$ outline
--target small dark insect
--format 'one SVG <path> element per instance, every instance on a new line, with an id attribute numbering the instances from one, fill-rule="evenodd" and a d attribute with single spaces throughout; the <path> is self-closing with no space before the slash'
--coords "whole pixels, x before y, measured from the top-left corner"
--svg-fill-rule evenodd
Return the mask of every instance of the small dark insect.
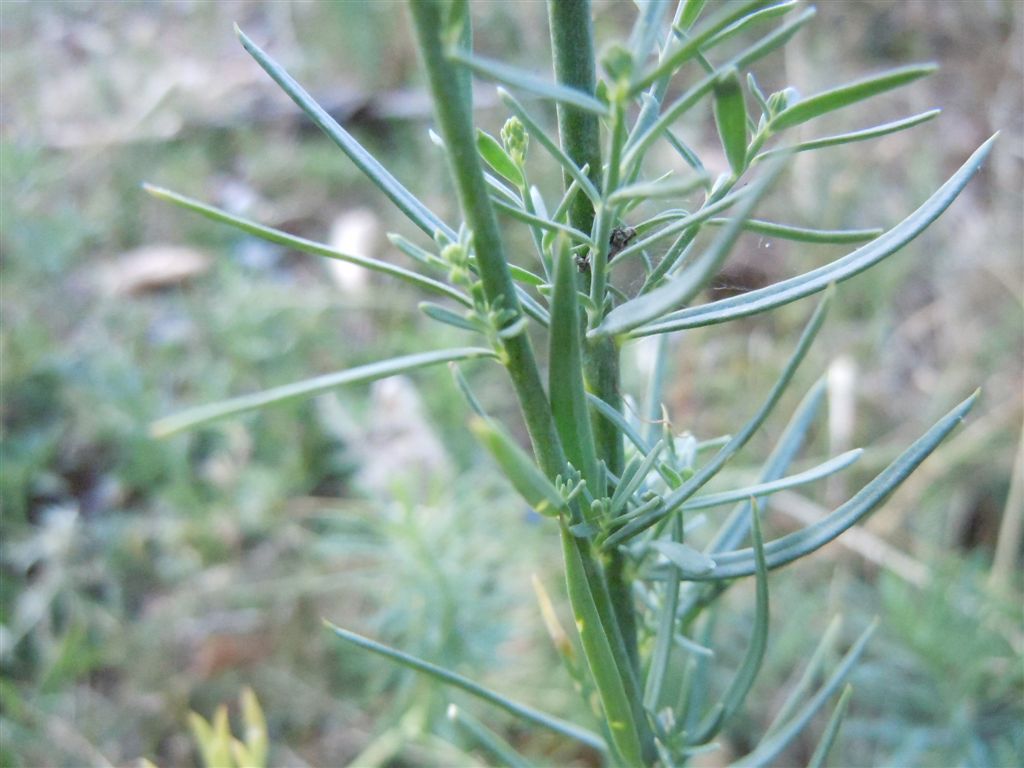
<path id="1" fill-rule="evenodd" d="M 608 260 L 609 262 L 631 242 L 636 237 L 637 233 L 633 227 L 614 227 L 609 238 L 609 247 Z M 577 257 L 576 263 L 580 272 L 586 272 L 590 266 L 590 259 L 589 255 Z"/>
<path id="2" fill-rule="evenodd" d="M 620 252 L 636 237 L 637 233 L 635 229 L 631 227 L 617 227 L 612 230 L 609 240 L 610 247 L 608 257 L 609 262 Z"/>

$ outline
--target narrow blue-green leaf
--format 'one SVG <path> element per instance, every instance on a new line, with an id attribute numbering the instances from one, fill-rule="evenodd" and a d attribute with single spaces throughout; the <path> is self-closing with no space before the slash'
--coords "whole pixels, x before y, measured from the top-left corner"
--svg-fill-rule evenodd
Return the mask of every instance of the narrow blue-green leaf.
<path id="1" fill-rule="evenodd" d="M 551 81 L 528 72 L 470 52 L 456 49 L 449 52 L 448 57 L 453 61 L 469 68 L 478 76 L 524 91 L 539 98 L 548 99 L 605 117 L 608 115 L 608 107 L 596 98 L 576 89 Z"/>
<path id="2" fill-rule="evenodd" d="M 664 109 L 661 115 L 642 132 L 632 136 L 623 163 L 623 168 L 630 169 L 638 165 L 644 153 L 657 138 L 663 134 L 687 111 L 699 102 L 705 95 L 711 91 L 717 74 L 731 67 L 741 71 L 752 63 L 788 42 L 817 12 L 810 6 L 799 15 L 783 24 L 728 61 L 715 72 L 710 73 Z"/>
<path id="3" fill-rule="evenodd" d="M 803 472 L 779 479 L 735 490 L 701 496 L 683 504 L 681 509 L 688 510 L 702 509 L 735 502 L 752 497 L 760 498 L 780 490 L 807 484 L 839 472 L 858 460 L 863 453 L 863 449 L 854 449 Z"/>
<path id="4" fill-rule="evenodd" d="M 645 454 L 649 451 L 651 447 L 634 427 L 625 418 L 622 413 L 594 394 L 588 392 L 587 396 L 589 404 L 595 409 L 633 443 L 636 448 Z"/>
<path id="5" fill-rule="evenodd" d="M 823 734 L 808 763 L 808 768 L 823 768 L 826 760 L 836 739 L 853 690 L 851 685 L 847 684 L 844 689 Z"/>
<path id="6" fill-rule="evenodd" d="M 216 403 L 200 406 L 159 420 L 151 424 L 150 431 L 154 437 L 163 437 L 204 424 L 267 406 L 304 398 L 319 394 L 342 385 L 366 382 L 449 361 L 483 357 L 495 357 L 492 350 L 474 347 L 465 347 L 420 353 L 374 363 L 316 377 Z"/>
<path id="7" fill-rule="evenodd" d="M 601 702 L 611 740 L 621 761 L 631 768 L 638 768 L 644 764 L 640 739 L 622 671 L 611 644 L 610 631 L 603 623 L 586 572 L 583 548 L 590 547 L 588 543 L 573 536 L 563 522 L 561 536 L 568 592 L 585 657 Z"/>
<path id="8" fill-rule="evenodd" d="M 363 649 L 380 655 L 402 666 L 427 675 L 440 682 L 457 688 L 477 698 L 493 705 L 529 723 L 540 726 L 577 741 L 603 753 L 607 753 L 607 746 L 599 736 L 587 730 L 500 695 L 456 673 L 339 627 L 325 620 L 325 625 L 341 639 Z"/>
<path id="9" fill-rule="evenodd" d="M 642 76 L 634 80 L 630 88 L 629 94 L 632 98 L 661 78 L 674 72 L 684 63 L 698 54 L 704 44 L 720 31 L 752 11 L 766 4 L 766 0 L 740 0 L 724 4 L 682 40 L 679 44 L 668 50 L 659 62 Z"/>
<path id="10" fill-rule="evenodd" d="M 769 130 L 776 132 L 798 125 L 820 116 L 909 83 L 933 73 L 938 68 L 933 63 L 901 67 L 805 98 L 786 108 L 769 121 Z"/>
<path id="11" fill-rule="evenodd" d="M 473 392 L 457 363 L 451 361 L 448 366 L 458 389 L 463 396 L 470 408 L 474 413 L 482 418 L 487 418 L 487 414 Z"/>
<path id="12" fill-rule="evenodd" d="M 644 695 L 644 705 L 649 712 L 656 713 L 660 711 L 660 703 L 664 684 L 676 638 L 688 649 L 692 646 L 701 647 L 683 635 L 676 632 L 678 600 L 681 581 L 677 579 L 668 581 L 663 587 L 661 604 L 655 607 L 658 613 L 658 625 L 648 670 Z M 672 522 L 671 541 L 660 543 L 684 546 L 682 542 L 685 532 L 681 517 Z M 711 651 L 703 647 L 700 652 Z"/>
<path id="13" fill-rule="evenodd" d="M 918 209 L 883 235 L 853 252 L 829 264 L 795 277 L 734 297 L 671 313 L 662 320 L 635 329 L 630 335 L 637 337 L 714 324 L 766 311 L 820 291 L 831 283 L 843 281 L 865 270 L 904 247 L 944 212 L 983 165 L 994 144 L 997 134 L 984 143 L 950 179 L 944 184 Z"/>
<path id="14" fill-rule="evenodd" d="M 640 4 L 638 16 L 630 35 L 628 44 L 632 59 L 635 64 L 643 64 L 647 59 L 656 43 L 660 31 L 665 9 L 668 4 L 666 0 L 647 0 Z"/>
<path id="15" fill-rule="evenodd" d="M 738 72 L 734 67 L 716 77 L 713 87 L 714 98 L 713 111 L 721 143 L 734 176 L 738 177 L 745 170 L 747 150 L 747 116 L 744 98 Z"/>
<path id="16" fill-rule="evenodd" d="M 798 6 L 797 0 L 786 0 L 773 5 L 766 7 L 754 12 L 735 22 L 712 37 L 705 46 L 707 50 L 736 36 L 755 24 L 774 19 L 784 15 Z"/>
<path id="17" fill-rule="evenodd" d="M 688 545 L 676 541 L 656 540 L 649 544 L 650 548 L 664 556 L 682 576 L 698 575 L 708 572 L 714 568 L 715 561 L 700 551 Z"/>
<path id="18" fill-rule="evenodd" d="M 477 746 L 503 766 L 510 768 L 531 768 L 531 764 L 500 736 L 481 722 L 476 718 L 454 704 L 449 704 L 447 718 L 466 734 Z"/>
<path id="19" fill-rule="evenodd" d="M 499 97 L 509 110 L 521 120 L 532 138 L 542 145 L 545 149 L 579 185 L 581 189 L 595 207 L 601 204 L 601 195 L 588 177 L 549 137 L 547 131 L 537 123 L 523 107 L 508 91 L 499 87 L 498 92 Z"/>
<path id="20" fill-rule="evenodd" d="M 747 72 L 747 81 L 748 89 L 754 97 L 760 108 L 766 120 L 771 111 L 766 98 L 763 92 L 759 86 L 753 72 Z"/>
<path id="21" fill-rule="evenodd" d="M 750 192 L 738 209 L 735 217 L 712 242 L 704 254 L 694 261 L 688 269 L 674 279 L 613 309 L 589 335 L 595 336 L 623 334 L 648 322 L 695 297 L 718 272 L 742 231 L 742 223 L 751 213 L 781 172 L 783 165 L 779 163 L 767 172 L 764 177 L 752 185 Z"/>
<path id="22" fill-rule="evenodd" d="M 509 265 L 509 270 L 514 280 L 536 287 L 539 287 L 547 284 L 546 280 L 538 275 L 517 265 Z"/>
<path id="23" fill-rule="evenodd" d="M 564 500 L 559 492 L 524 450 L 496 423 L 488 419 L 473 417 L 469 424 L 470 429 L 483 446 L 489 451 L 507 478 L 524 499 L 540 514 L 548 516 L 555 516 L 566 507 Z"/>
<path id="24" fill-rule="evenodd" d="M 799 143 L 791 146 L 772 149 L 762 152 L 755 157 L 752 162 L 759 162 L 773 155 L 786 152 L 799 153 L 829 147 L 868 140 L 908 129 L 933 119 L 941 113 L 941 109 L 933 109 L 910 117 L 862 130 L 835 135 Z"/>
<path id="25" fill-rule="evenodd" d="M 707 0 L 681 0 L 681 4 L 679 10 L 679 16 L 676 25 L 681 30 L 686 31 L 690 29 L 696 21 L 704 7 Z"/>
<path id="26" fill-rule="evenodd" d="M 577 298 L 578 271 L 569 250 L 568 238 L 560 237 L 555 241 L 555 280 L 554 291 L 550 304 L 551 317 L 549 355 L 549 395 L 552 413 L 568 459 L 582 474 L 595 498 L 604 497 L 603 483 L 599 477 L 596 451 L 584 386 L 581 344 L 582 328 Z"/>
<path id="27" fill-rule="evenodd" d="M 432 319 L 439 322 L 464 330 L 479 332 L 480 328 L 461 314 L 455 312 L 448 308 L 432 302 L 423 301 L 418 304 L 419 310 Z"/>
<path id="28" fill-rule="evenodd" d="M 883 234 L 885 230 L 879 228 L 858 230 L 823 230 L 786 225 L 755 219 L 748 219 L 742 223 L 743 229 L 772 237 L 801 242 L 829 244 L 842 244 L 859 243 L 872 240 Z M 708 224 L 714 226 L 725 226 L 731 222 L 732 218 L 716 218 L 708 220 Z"/>
<path id="29" fill-rule="evenodd" d="M 749 647 L 740 668 L 720 702 L 701 722 L 695 733 L 688 735 L 687 742 L 693 745 L 706 743 L 716 735 L 727 721 L 739 710 L 750 691 L 762 664 L 767 644 L 769 616 L 769 596 L 767 578 L 767 568 L 759 513 L 755 502 L 752 508 L 752 534 L 756 566 L 756 599 L 754 627 Z"/>
<path id="30" fill-rule="evenodd" d="M 841 617 L 837 615 L 830 622 L 801 674 L 800 679 L 787 693 L 786 698 L 778 709 L 773 719 L 765 731 L 764 738 L 768 738 L 788 723 L 791 717 L 810 696 L 826 662 L 832 656 L 842 623 Z"/>
<path id="31" fill-rule="evenodd" d="M 664 498 L 663 506 L 644 517 L 637 518 L 607 538 L 603 546 L 609 548 L 628 540 L 673 512 L 677 509 L 712 479 L 731 458 L 736 455 L 762 425 L 788 386 L 801 362 L 805 357 L 824 321 L 833 294 L 830 290 L 825 295 L 808 322 L 794 351 L 775 384 L 762 405 L 737 434 L 732 437 L 707 464 L 703 466 L 688 480 Z"/>
<path id="32" fill-rule="evenodd" d="M 629 500 L 646 479 L 659 457 L 664 446 L 664 441 L 660 439 L 637 466 L 627 479 L 625 474 L 613 493 L 609 507 L 609 516 L 616 517 Z"/>
<path id="33" fill-rule="evenodd" d="M 744 768 L 756 768 L 772 765 L 778 756 L 799 734 L 842 684 L 848 676 L 865 649 L 878 624 L 877 618 L 869 626 L 846 654 L 823 687 L 811 698 L 794 718 L 774 735 L 763 740 L 754 751 L 738 761 L 733 765 Z"/>
<path id="34" fill-rule="evenodd" d="M 477 148 L 480 155 L 490 167 L 502 176 L 512 182 L 518 188 L 523 188 L 524 182 L 520 169 L 497 140 L 488 133 L 477 129 Z"/>
<path id="35" fill-rule="evenodd" d="M 388 233 L 387 237 L 394 246 L 411 258 L 420 263 L 437 266 L 443 266 L 444 262 L 435 254 L 421 247 L 416 245 L 404 237 L 396 233 Z"/>
<path id="36" fill-rule="evenodd" d="M 153 185 L 144 184 L 143 189 L 156 198 L 167 201 L 217 222 L 226 224 L 265 240 L 311 254 L 347 262 L 400 279 L 421 288 L 445 295 L 466 306 L 472 306 L 471 300 L 456 289 L 444 283 L 392 264 L 367 257 L 348 254 L 320 243 L 286 233 L 228 213 L 199 201 Z"/>
<path id="37" fill-rule="evenodd" d="M 280 66 L 239 29 L 236 24 L 235 30 L 243 46 L 257 62 L 328 137 L 332 139 L 363 173 L 373 181 L 411 221 L 432 237 L 436 230 L 440 230 L 454 240 L 457 234 L 407 189 L 343 128 Z"/>
<path id="38" fill-rule="evenodd" d="M 710 184 L 710 179 L 706 173 L 700 173 L 681 179 L 668 178 L 663 180 L 639 182 L 620 187 L 609 198 L 609 202 L 613 205 L 620 203 L 638 201 L 649 199 L 658 199 L 682 197 L 699 188 L 707 188 Z"/>
<path id="39" fill-rule="evenodd" d="M 766 547 L 769 568 L 778 568 L 820 548 L 866 517 L 885 501 L 888 497 L 958 425 L 973 406 L 978 396 L 977 391 L 945 416 L 846 503 L 839 507 L 824 519 L 801 530 L 772 541 Z M 716 566 L 710 573 L 700 576 L 698 580 L 716 580 L 751 575 L 753 564 L 750 549 L 715 554 Z"/>
<path id="40" fill-rule="evenodd" d="M 589 246 L 591 242 L 589 237 L 581 231 L 561 222 L 549 220 L 527 212 L 523 209 L 492 197 L 492 203 L 497 210 L 521 221 L 548 231 L 565 233 L 575 241 Z"/>
<path id="41" fill-rule="evenodd" d="M 712 218 L 715 214 L 727 209 L 751 195 L 751 189 L 743 188 L 729 193 L 716 202 L 703 206 L 700 210 L 688 214 L 684 211 L 682 216 L 676 215 L 676 211 L 668 211 L 647 221 L 646 227 L 669 219 L 672 223 L 631 244 L 617 254 L 615 263 L 620 263 L 625 259 L 652 247 L 654 243 L 686 231 Z"/>

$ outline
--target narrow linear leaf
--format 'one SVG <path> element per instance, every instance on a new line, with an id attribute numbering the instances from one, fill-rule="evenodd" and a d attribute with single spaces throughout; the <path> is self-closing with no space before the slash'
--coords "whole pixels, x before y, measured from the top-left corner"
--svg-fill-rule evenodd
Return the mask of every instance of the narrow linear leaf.
<path id="1" fill-rule="evenodd" d="M 601 619 L 587 575 L 581 549 L 590 545 L 573 536 L 563 522 L 561 536 L 568 592 L 584 653 L 601 702 L 612 743 L 621 760 L 628 766 L 638 767 L 644 764 L 640 739 L 631 703 L 626 691 L 626 684 L 610 642 L 609 633 Z"/>
<path id="2" fill-rule="evenodd" d="M 449 59 L 468 68 L 479 76 L 526 92 L 543 99 L 549 99 L 562 104 L 566 104 L 603 117 L 608 116 L 608 107 L 602 102 L 580 90 L 551 81 L 528 72 L 464 50 L 456 49 L 448 52 Z"/>
<path id="3" fill-rule="evenodd" d="M 424 301 L 419 303 L 418 307 L 420 311 L 433 320 L 464 330 L 475 332 L 480 332 L 480 327 L 462 315 L 453 311 L 447 307 L 431 302 Z"/>
<path id="4" fill-rule="evenodd" d="M 472 411 L 478 416 L 486 419 L 487 415 L 484 409 L 476 397 L 458 365 L 454 362 L 450 362 L 448 366 L 458 389 L 463 396 Z"/>
<path id="5" fill-rule="evenodd" d="M 776 132 L 798 125 L 820 116 L 909 83 L 933 73 L 937 68 L 935 64 L 908 65 L 895 69 L 803 99 L 785 109 L 770 120 L 769 130 Z"/>
<path id="6" fill-rule="evenodd" d="M 741 71 L 755 61 L 782 46 L 798 32 L 817 13 L 813 7 L 809 7 L 797 16 L 783 24 L 735 56 L 714 72 L 710 73 L 673 102 L 646 129 L 631 136 L 623 163 L 623 167 L 629 169 L 638 167 L 643 155 L 655 140 L 666 133 L 671 126 L 687 111 L 694 106 L 707 94 L 712 90 L 717 75 L 731 67 Z"/>
<path id="7" fill-rule="evenodd" d="M 548 231 L 565 233 L 576 242 L 591 246 L 591 241 L 587 235 L 567 224 L 561 222 L 549 220 L 530 213 L 518 207 L 506 203 L 492 197 L 492 203 L 495 209 L 516 219 Z"/>
<path id="8" fill-rule="evenodd" d="M 565 502 L 561 495 L 529 456 L 499 425 L 488 419 L 473 417 L 469 424 L 470 429 L 481 443 L 491 454 L 513 486 L 527 502 L 540 514 L 547 516 L 555 516 L 565 508 Z"/>
<path id="9" fill-rule="evenodd" d="M 570 253 L 568 237 L 558 237 L 555 246 L 555 278 L 554 293 L 550 302 L 551 320 L 549 355 L 549 395 L 552 414 L 569 461 L 580 470 L 593 496 L 598 499 L 605 496 L 603 478 L 599 475 L 596 451 L 584 386 L 581 343 L 582 327 L 577 298 L 577 271 Z"/>
<path id="10" fill-rule="evenodd" d="M 704 254 L 694 261 L 691 266 L 678 277 L 613 309 L 588 336 L 593 337 L 623 334 L 646 323 L 696 296 L 718 272 L 742 231 L 742 223 L 751 213 L 781 172 L 783 165 L 779 163 L 769 170 L 764 177 L 755 183 L 739 208 L 734 219 L 715 239 Z"/>
<path id="11" fill-rule="evenodd" d="M 945 416 L 846 503 L 839 507 L 824 519 L 801 530 L 773 541 L 766 546 L 769 568 L 778 568 L 820 548 L 869 515 L 892 493 L 957 426 L 974 405 L 979 393 L 975 392 Z M 754 571 L 750 549 L 714 555 L 717 564 L 714 570 L 696 579 L 701 580 L 726 579 L 749 575 Z"/>
<path id="12" fill-rule="evenodd" d="M 659 712 L 665 679 L 677 637 L 681 645 L 690 650 L 693 646 L 700 647 L 684 635 L 676 632 L 678 600 L 680 588 L 680 580 L 671 580 L 666 583 L 661 591 L 661 604 L 653 607 L 658 613 L 658 623 L 654 647 L 651 653 L 644 695 L 644 705 L 649 712 Z M 685 534 L 684 527 L 681 519 L 675 519 L 671 532 L 672 540 L 665 543 L 682 545 L 682 540 Z M 700 652 L 710 651 L 710 649 L 702 648 Z"/>
<path id="13" fill-rule="evenodd" d="M 738 71 L 733 67 L 716 78 L 713 86 L 714 100 L 713 110 L 719 137 L 734 176 L 738 177 L 746 167 L 747 145 L 747 113 Z"/>
<path id="14" fill-rule="evenodd" d="M 551 139 L 546 132 L 508 91 L 499 87 L 498 92 L 499 97 L 509 110 L 521 120 L 532 138 L 542 145 L 545 149 L 562 167 L 577 184 L 595 207 L 601 204 L 601 195 L 583 170 L 576 165 Z"/>
<path id="15" fill-rule="evenodd" d="M 609 515 L 614 518 L 625 506 L 627 502 L 642 485 L 658 459 L 664 447 L 664 440 L 659 440 L 643 459 L 635 465 L 634 469 L 628 478 L 624 475 L 621 482 L 617 485 L 611 499 L 609 507 Z"/>
<path id="16" fill-rule="evenodd" d="M 445 295 L 466 306 L 472 306 L 471 300 L 456 289 L 444 283 L 392 264 L 374 259 L 345 253 L 320 243 L 286 233 L 231 214 L 196 200 L 150 184 L 144 184 L 143 189 L 152 196 L 200 214 L 211 220 L 229 225 L 254 236 L 310 254 L 352 263 L 370 270 L 395 277 L 421 288 Z"/>
<path id="17" fill-rule="evenodd" d="M 701 722 L 695 733 L 688 735 L 687 742 L 692 745 L 704 744 L 714 738 L 728 720 L 739 710 L 751 689 L 762 664 L 767 644 L 769 613 L 769 598 L 766 563 L 763 538 L 757 504 L 752 505 L 752 534 L 756 566 L 756 599 L 754 629 L 748 649 L 740 668 L 720 702 Z"/>
<path id="18" fill-rule="evenodd" d="M 332 118 L 284 69 L 261 49 L 235 25 L 235 30 L 243 46 L 266 72 L 328 137 L 332 139 L 362 172 L 375 183 L 410 220 L 432 238 L 435 231 L 440 230 L 453 240 L 457 239 L 456 233 L 397 180 L 353 137 Z"/>
<path id="19" fill-rule="evenodd" d="M 699 54 L 703 45 L 720 31 L 757 8 L 766 4 L 766 0 L 741 0 L 737 2 L 724 4 L 676 46 L 668 51 L 657 64 L 642 76 L 636 79 L 630 87 L 629 96 L 633 97 L 663 77 L 671 75 L 688 60 Z"/>
<path id="20" fill-rule="evenodd" d="M 748 219 L 742 223 L 743 229 L 768 236 L 801 242 L 829 244 L 840 244 L 859 243 L 872 240 L 883 234 L 884 230 L 879 228 L 856 230 L 822 230 L 785 225 L 756 219 Z M 715 218 L 708 220 L 708 224 L 714 226 L 725 226 L 732 222 L 732 218 Z"/>
<path id="21" fill-rule="evenodd" d="M 629 336 L 637 337 L 720 323 L 736 318 L 759 313 L 791 302 L 822 290 L 830 283 L 843 281 L 865 270 L 898 251 L 910 242 L 945 211 L 966 185 L 981 168 L 993 147 L 998 133 L 984 143 L 946 183 L 941 186 L 922 206 L 886 233 L 853 252 L 824 266 L 795 277 L 737 296 L 672 313 L 660 321 L 635 329 Z"/>
<path id="22" fill-rule="evenodd" d="M 795 686 L 787 693 L 786 698 L 765 731 L 764 738 L 768 738 L 789 722 L 791 717 L 809 697 L 826 662 L 833 653 L 842 623 L 841 616 L 837 615 L 830 622 L 822 636 Z"/>
<path id="23" fill-rule="evenodd" d="M 682 576 L 697 575 L 709 572 L 715 565 L 715 561 L 702 552 L 686 544 L 674 541 L 656 540 L 649 544 L 650 548 L 662 555 L 675 567 Z"/>
<path id="24" fill-rule="evenodd" d="M 706 3 L 706 0 L 682 0 L 679 9 L 679 14 L 676 26 L 683 31 L 689 30 L 697 20 Z"/>
<path id="25" fill-rule="evenodd" d="M 447 717 L 486 753 L 494 759 L 501 765 L 510 768 L 530 768 L 531 764 L 500 736 L 477 719 L 454 704 L 449 704 L 447 711 Z"/>
<path id="26" fill-rule="evenodd" d="M 609 203 L 615 205 L 620 203 L 654 199 L 675 198 L 685 196 L 699 188 L 708 188 L 710 184 L 710 179 L 706 173 L 698 173 L 687 178 L 681 179 L 668 179 L 650 182 L 640 182 L 621 187 L 609 197 Z"/>
<path id="27" fill-rule="evenodd" d="M 536 287 L 539 287 L 547 284 L 546 280 L 540 276 L 526 269 L 510 263 L 509 270 L 514 280 Z"/>
<path id="28" fill-rule="evenodd" d="M 420 353 L 391 359 L 320 376 L 227 400 L 197 407 L 156 421 L 151 424 L 150 433 L 155 437 L 164 437 L 211 422 L 268 406 L 313 396 L 342 385 L 373 381 L 428 366 L 452 361 L 483 357 L 494 357 L 494 352 L 487 348 L 467 347 Z"/>
<path id="29" fill-rule="evenodd" d="M 713 478 L 730 459 L 737 454 L 763 424 L 788 386 L 823 324 L 833 293 L 829 290 L 819 304 L 801 335 L 794 351 L 778 379 L 761 406 L 737 434 L 732 437 L 707 464 L 703 466 L 687 481 L 664 498 L 664 505 L 644 517 L 639 517 L 608 537 L 603 546 L 609 548 L 626 541 L 667 516 L 677 509 Z"/>
<path id="30" fill-rule="evenodd" d="M 760 162 L 776 154 L 789 152 L 797 153 L 868 140 L 908 129 L 933 119 L 941 113 L 941 109 L 934 109 L 910 117 L 866 129 L 821 138 L 804 142 L 787 147 L 776 148 L 762 152 L 755 157 L 752 162 Z"/>
<path id="31" fill-rule="evenodd" d="M 602 739 L 594 733 L 496 693 L 456 673 L 339 627 L 325 620 L 323 624 L 342 640 L 384 657 L 400 665 L 426 675 L 440 682 L 457 688 L 475 697 L 493 705 L 527 722 L 540 726 L 577 741 L 602 753 L 607 753 L 607 747 Z"/>
<path id="32" fill-rule="evenodd" d="M 832 475 L 846 468 L 858 460 L 863 453 L 863 449 L 854 449 L 812 468 L 800 473 L 776 480 L 735 490 L 701 496 L 683 504 L 681 508 L 685 510 L 703 509 L 730 503 L 749 498 L 759 498 L 781 490 L 806 484 Z"/>
<path id="33" fill-rule="evenodd" d="M 524 188 L 524 180 L 520 169 L 497 140 L 488 133 L 477 129 L 477 148 L 480 155 L 490 167 L 502 176 L 510 181 L 518 188 Z"/>
<path id="34" fill-rule="evenodd" d="M 823 768 L 826 760 L 836 739 L 853 690 L 851 685 L 847 684 L 844 689 L 823 734 L 808 763 L 808 768 Z"/>
<path id="35" fill-rule="evenodd" d="M 797 715 L 774 735 L 762 741 L 755 750 L 735 763 L 736 767 L 749 768 L 758 768 L 771 765 L 782 751 L 793 741 L 842 684 L 848 676 L 864 651 L 878 624 L 877 618 L 868 627 L 843 658 L 826 683 L 805 705 Z"/>
<path id="36" fill-rule="evenodd" d="M 706 50 L 716 46 L 738 35 L 755 24 L 774 19 L 784 15 L 798 6 L 797 0 L 786 0 L 756 11 L 735 22 L 712 37 L 706 45 Z"/>

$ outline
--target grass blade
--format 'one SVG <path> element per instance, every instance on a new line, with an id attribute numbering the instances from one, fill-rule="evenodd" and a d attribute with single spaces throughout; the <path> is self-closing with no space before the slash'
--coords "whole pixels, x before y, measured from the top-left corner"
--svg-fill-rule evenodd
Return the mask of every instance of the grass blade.
<path id="1" fill-rule="evenodd" d="M 912 82 L 936 71 L 937 66 L 933 64 L 921 64 L 902 67 L 860 80 L 801 100 L 786 108 L 770 120 L 769 129 L 774 133 L 800 124 L 820 116 Z"/>
<path id="2" fill-rule="evenodd" d="M 846 468 L 858 460 L 863 453 L 863 449 L 853 449 L 806 471 L 776 480 L 742 488 L 735 490 L 701 496 L 683 504 L 681 508 L 685 510 L 697 510 L 736 502 L 745 499 L 762 497 L 781 490 L 806 484 L 829 476 Z"/>
<path id="3" fill-rule="evenodd" d="M 975 392 L 941 419 L 936 424 L 847 502 L 839 507 L 824 519 L 801 530 L 775 540 L 766 546 L 769 568 L 778 568 L 823 546 L 863 519 L 873 511 L 892 493 L 957 426 L 974 405 L 979 393 Z M 700 580 L 728 579 L 749 575 L 753 572 L 753 559 L 749 549 L 715 555 L 717 564 L 714 570 L 696 578 Z"/>
<path id="4" fill-rule="evenodd" d="M 471 300 L 452 286 L 395 265 L 371 258 L 347 254 L 320 243 L 286 233 L 228 213 L 222 210 L 166 189 L 144 183 L 143 189 L 154 197 L 174 204 L 217 222 L 227 224 L 251 235 L 310 254 L 352 263 L 370 270 L 395 277 L 421 288 L 445 295 L 468 307 L 473 305 Z"/>
<path id="5" fill-rule="evenodd" d="M 494 357 L 494 352 L 487 348 L 467 347 L 413 354 L 324 375 L 223 401 L 200 406 L 153 422 L 150 427 L 150 433 L 155 437 L 164 437 L 205 424 L 267 406 L 310 397 L 342 385 L 373 381 L 435 364 L 480 357 Z"/>
<path id="6" fill-rule="evenodd" d="M 735 68 L 731 68 L 716 78 L 713 88 L 714 95 L 713 110 L 719 137 L 734 176 L 738 177 L 746 167 L 747 146 L 747 113 L 738 72 Z"/>
<path id="7" fill-rule="evenodd" d="M 604 480 L 599 473 L 597 456 L 583 381 L 583 364 L 581 346 L 581 323 L 577 297 L 577 270 L 573 262 L 567 237 L 559 237 L 555 244 L 555 283 L 550 305 L 551 317 L 549 355 L 549 395 L 552 413 L 568 459 L 582 474 L 593 496 L 598 499 L 604 496 Z"/>
<path id="8" fill-rule="evenodd" d="M 957 172 L 914 212 L 886 233 L 866 245 L 827 265 L 778 283 L 737 296 L 672 313 L 663 320 L 635 329 L 630 335 L 636 337 L 719 323 L 773 309 L 824 289 L 830 283 L 843 281 L 865 270 L 899 250 L 911 241 L 944 212 L 983 165 L 994 145 L 998 133 L 979 147 Z"/>
<path id="9" fill-rule="evenodd" d="M 752 163 L 760 162 L 765 159 L 778 153 L 789 152 L 797 153 L 850 143 L 863 141 L 905 130 L 931 120 L 941 113 L 941 109 L 934 109 L 910 117 L 857 131 L 825 137 L 800 143 L 789 147 L 776 148 L 762 152 L 753 159 Z"/>
<path id="10" fill-rule="evenodd" d="M 415 657 L 339 627 L 325 620 L 323 624 L 341 639 L 363 649 L 380 655 L 400 665 L 426 675 L 446 685 L 450 685 L 491 704 L 525 721 L 548 729 L 586 745 L 602 753 L 607 753 L 607 747 L 602 739 L 594 733 L 523 704 L 515 702 L 456 673 Z"/>
<path id="11" fill-rule="evenodd" d="M 738 768 L 754 768 L 771 765 L 781 752 L 788 746 L 845 680 L 864 651 L 878 624 L 877 618 L 868 627 L 843 658 L 827 682 L 807 703 L 796 716 L 773 736 L 762 741 L 755 750 L 734 764 Z"/>
<path id="12" fill-rule="evenodd" d="M 397 180 L 350 134 L 335 121 L 284 69 L 261 49 L 236 25 L 235 30 L 244 48 L 270 76 L 325 134 L 334 141 L 353 162 L 410 220 L 432 238 L 438 229 L 454 241 L 458 235 Z"/>
<path id="13" fill-rule="evenodd" d="M 755 219 L 747 219 L 741 225 L 745 230 L 773 237 L 801 242 L 828 244 L 841 244 L 860 243 L 872 240 L 883 234 L 884 230 L 879 228 L 859 230 L 822 230 L 786 225 Z M 725 226 L 731 222 L 732 218 L 714 218 L 707 221 L 710 226 Z"/>
<path id="14" fill-rule="evenodd" d="M 455 49 L 447 53 L 449 59 L 468 68 L 479 76 L 526 92 L 543 99 L 548 99 L 562 104 L 566 104 L 603 117 L 608 116 L 608 108 L 606 104 L 587 94 L 574 88 L 551 81 L 528 72 L 464 50 Z"/>

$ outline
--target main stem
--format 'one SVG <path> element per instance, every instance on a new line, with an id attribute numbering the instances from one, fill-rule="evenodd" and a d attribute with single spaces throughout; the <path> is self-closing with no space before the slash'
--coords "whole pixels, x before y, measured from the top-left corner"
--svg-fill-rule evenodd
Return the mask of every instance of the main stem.
<path id="1" fill-rule="evenodd" d="M 559 82 L 591 95 L 595 93 L 596 83 L 594 42 L 589 0 L 550 0 L 548 4 L 555 76 Z M 597 115 L 559 103 L 558 108 L 558 126 L 562 148 L 578 167 L 589 165 L 588 175 L 597 187 L 602 183 L 602 171 L 599 123 Z M 584 374 L 588 389 L 617 410 L 622 409 L 619 381 L 619 350 L 613 338 L 606 337 L 584 344 Z M 634 669 L 639 670 L 635 614 L 630 585 L 623 558 L 617 551 L 605 557 L 605 575 L 617 619 Z M 613 424 L 597 415 L 592 423 L 598 456 L 615 476 L 621 475 L 624 462 L 622 437 Z M 595 212 L 588 197 L 578 191 L 569 210 L 569 219 L 572 226 L 584 232 L 592 232 Z M 564 182 L 567 188 L 572 179 L 566 175 Z"/>

